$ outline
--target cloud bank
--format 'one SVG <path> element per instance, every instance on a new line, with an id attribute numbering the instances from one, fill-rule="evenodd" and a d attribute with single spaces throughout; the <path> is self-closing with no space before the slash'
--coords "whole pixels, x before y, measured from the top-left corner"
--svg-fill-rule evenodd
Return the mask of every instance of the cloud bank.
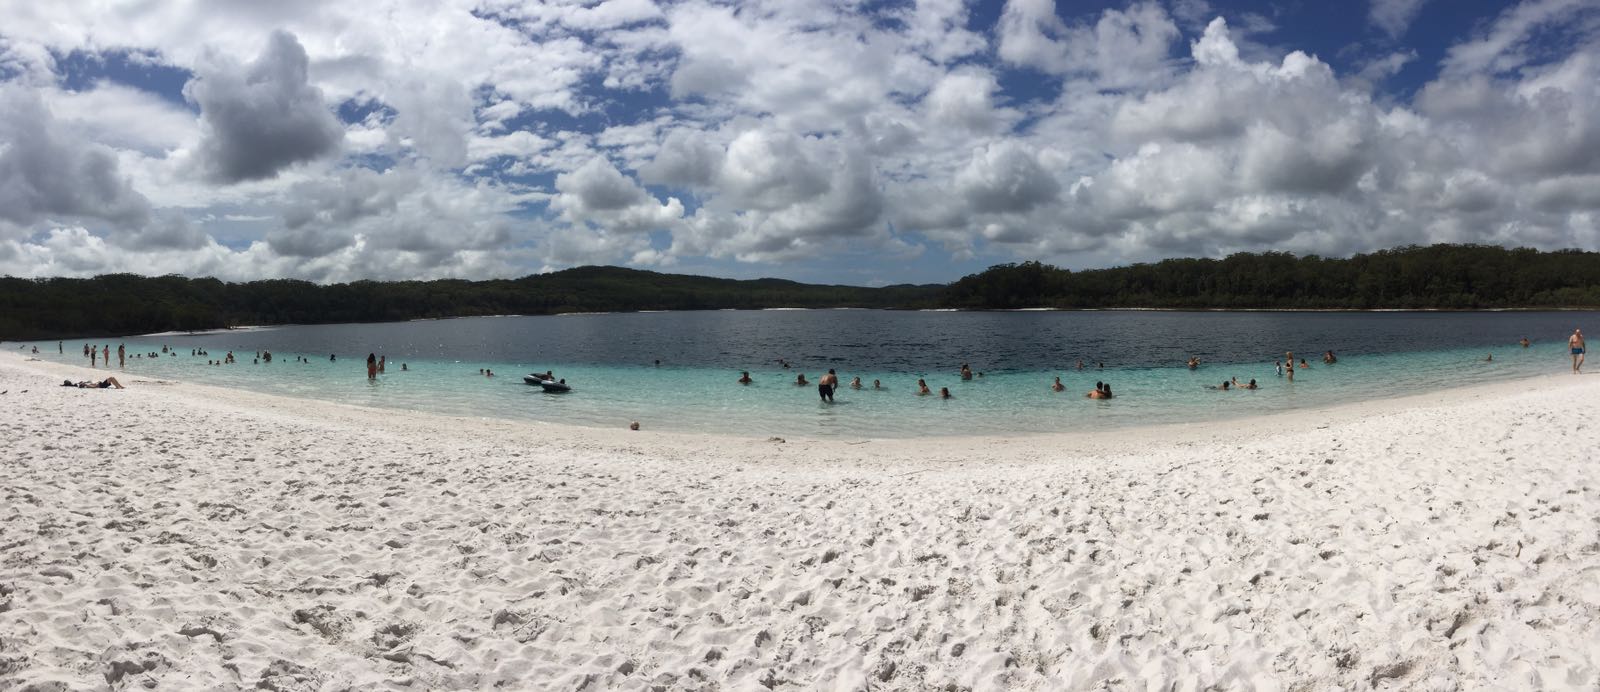
<path id="1" fill-rule="evenodd" d="M 1365 31 L 1332 56 L 1296 47 L 1292 15 L 1271 17 L 1197 0 L 1138 2 L 1080 15 L 1047 0 L 1010 0 L 990 6 L 943 0 L 872 6 L 753 1 L 733 6 L 701 0 L 447 3 L 392 0 L 371 5 L 287 2 L 243 8 L 202 3 L 93 8 L 74 3 L 27 3 L 0 28 L 0 273 L 29 276 L 127 271 L 318 279 L 509 276 L 591 262 L 868 283 L 953 275 L 987 262 L 1037 258 L 1074 267 L 1265 249 L 1339 255 L 1410 243 L 1461 242 L 1600 249 L 1600 7 L 1585 0 L 1526 0 L 1482 18 L 1435 55 L 1405 46 L 1432 7 L 1421 0 L 1370 0 Z"/>

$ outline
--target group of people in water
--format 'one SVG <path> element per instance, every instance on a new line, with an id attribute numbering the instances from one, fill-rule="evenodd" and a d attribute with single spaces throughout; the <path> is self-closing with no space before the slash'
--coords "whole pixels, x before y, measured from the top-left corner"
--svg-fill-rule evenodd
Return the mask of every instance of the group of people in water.
<path id="1" fill-rule="evenodd" d="M 819 398 L 823 403 L 833 403 L 835 392 L 839 385 L 836 370 L 830 368 L 817 382 Z M 1086 394 L 1086 398 L 1099 399 L 1109 399 L 1113 397 L 1110 386 L 1102 382 L 1096 382 L 1096 389 Z M 957 375 L 963 380 L 970 380 L 983 377 L 983 373 L 971 371 L 970 365 L 963 363 Z M 917 380 L 915 395 L 920 396 L 931 396 L 934 392 L 922 377 Z M 743 385 L 749 385 L 755 383 L 749 371 L 742 371 L 736 383 Z M 798 373 L 794 382 L 794 386 L 809 386 L 810 382 L 804 373 Z M 938 398 L 947 400 L 955 398 L 948 387 L 941 387 L 938 393 Z M 852 389 L 859 390 L 866 388 L 859 376 L 853 378 L 848 386 Z M 871 389 L 879 391 L 886 389 L 878 378 L 872 381 Z M 1059 393 L 1065 389 L 1058 376 L 1051 388 Z M 785 367 L 789 367 L 788 363 L 780 359 L 779 362 Z"/>
<path id="2" fill-rule="evenodd" d="M 1274 367 L 1277 375 L 1293 381 L 1297 370 L 1303 370 L 1311 367 L 1304 357 L 1297 359 L 1291 350 L 1285 353 L 1283 358 L 1275 361 Z M 819 398 L 825 403 L 832 403 L 839 382 L 835 369 L 830 369 L 817 382 Z M 1242 382 L 1236 375 L 1215 385 L 1203 385 L 1207 389 L 1218 391 L 1255 390 L 1262 388 L 1255 378 Z M 1581 367 L 1584 349 L 1581 330 L 1577 330 L 1569 341 L 1572 351 L 1574 373 Z M 1094 389 L 1083 395 L 1090 399 L 1111 399 L 1115 397 L 1110 384 L 1097 380 Z M 957 374 L 961 380 L 968 381 L 983 377 L 983 373 L 973 371 L 969 364 L 962 363 Z M 1333 350 L 1326 350 L 1320 355 L 1323 365 L 1337 364 L 1340 360 Z M 928 396 L 934 393 L 924 379 L 918 378 L 915 395 Z M 1196 370 L 1203 364 L 1199 356 L 1191 356 L 1184 363 L 1189 370 Z M 1060 393 L 1067 389 L 1060 376 L 1056 376 L 1050 386 L 1051 391 Z M 741 386 L 755 383 L 749 371 L 742 371 L 737 381 Z M 810 384 L 803 372 L 794 379 L 794 386 L 806 386 Z M 948 387 L 941 387 L 938 394 L 941 399 L 954 399 Z M 864 389 L 860 376 L 852 378 L 849 386 L 853 389 Z M 879 380 L 874 379 L 871 386 L 873 390 L 885 390 Z M 780 358 L 776 361 L 785 369 L 792 367 L 788 361 Z M 1520 343 L 1525 349 L 1531 343 L 1524 337 Z M 1079 370 L 1085 369 L 1084 361 L 1079 360 L 1076 365 Z M 1097 367 L 1103 370 L 1103 363 L 1098 363 Z"/>

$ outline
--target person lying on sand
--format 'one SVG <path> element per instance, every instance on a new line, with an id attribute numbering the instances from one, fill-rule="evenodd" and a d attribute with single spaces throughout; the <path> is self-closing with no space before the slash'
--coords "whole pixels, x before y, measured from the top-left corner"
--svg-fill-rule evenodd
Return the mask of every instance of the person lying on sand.
<path id="1" fill-rule="evenodd" d="M 66 387 L 89 388 L 98 388 L 102 389 L 109 388 L 124 389 L 125 387 L 114 377 L 109 377 L 98 382 L 90 381 L 80 381 L 75 383 L 69 380 L 64 380 L 62 386 Z"/>

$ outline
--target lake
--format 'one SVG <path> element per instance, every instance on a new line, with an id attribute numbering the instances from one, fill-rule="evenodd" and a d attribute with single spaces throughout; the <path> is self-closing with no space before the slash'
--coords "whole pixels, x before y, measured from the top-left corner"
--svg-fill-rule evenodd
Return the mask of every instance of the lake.
<path id="1" fill-rule="evenodd" d="M 851 310 L 768 310 L 493 317 L 372 324 L 311 325 L 93 340 L 96 347 L 126 345 L 128 375 L 175 379 L 368 406 L 616 428 L 638 420 L 647 429 L 741 434 L 882 437 L 975 434 L 1023 434 L 1222 419 L 1569 371 L 1565 339 L 1573 328 L 1597 324 L 1600 313 L 1588 312 L 967 312 Z M 801 372 L 813 383 L 831 367 L 845 384 L 860 376 L 864 390 L 841 387 L 833 404 L 820 403 L 815 387 L 792 384 Z M 83 341 L 32 342 L 48 359 L 85 364 Z M 568 381 L 575 391 L 556 395 L 522 383 L 522 374 L 547 370 Z M 1273 363 L 1290 350 L 1309 364 L 1292 383 L 1276 375 Z M 1260 382 L 1260 390 L 1223 392 L 1206 388 L 1235 377 Z M 375 382 L 365 379 L 366 354 L 386 355 L 390 366 Z M 1104 402 L 1083 398 L 1098 380 L 1111 384 L 1118 397 Z M 917 378 L 954 394 L 949 400 L 914 395 Z M 963 362 L 982 375 L 964 382 L 956 374 Z M 274 363 L 251 363 L 259 351 L 272 351 Z M 166 345 L 175 355 L 135 358 L 134 353 L 159 352 Z M 238 363 L 207 366 L 232 350 Z M 1335 351 L 1340 362 L 1324 366 L 1321 353 Z M 1183 366 L 1191 355 L 1203 361 L 1197 370 Z M 1525 335 L 1535 343 L 1525 350 L 1515 343 Z M 1060 377 L 1067 390 L 1051 391 L 1054 378 Z M 735 382 L 747 369 L 755 384 Z"/>

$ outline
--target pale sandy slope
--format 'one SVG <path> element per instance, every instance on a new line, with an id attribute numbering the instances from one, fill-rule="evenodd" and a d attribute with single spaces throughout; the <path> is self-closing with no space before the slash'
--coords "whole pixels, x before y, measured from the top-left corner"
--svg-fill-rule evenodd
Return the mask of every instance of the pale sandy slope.
<path id="1" fill-rule="evenodd" d="M 52 387 L 82 370 L 5 356 L 0 359 L 0 599 L 0 687 L 120 688 L 715 689 L 1596 689 L 1600 682 L 1600 377 L 1551 376 L 1521 383 L 1200 428 L 1001 440 L 770 442 L 645 432 L 583 430 L 358 409 L 180 384 L 132 381 L 124 392 Z"/>

